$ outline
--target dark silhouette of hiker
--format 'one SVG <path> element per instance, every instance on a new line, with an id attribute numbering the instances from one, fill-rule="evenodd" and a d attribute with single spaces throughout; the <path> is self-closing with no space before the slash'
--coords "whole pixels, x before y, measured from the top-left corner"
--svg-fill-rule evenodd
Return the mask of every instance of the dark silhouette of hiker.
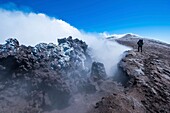
<path id="1" fill-rule="evenodd" d="M 138 52 L 141 51 L 142 53 L 142 48 L 143 44 L 144 44 L 142 39 L 141 39 L 137 42 L 138 46 Z"/>

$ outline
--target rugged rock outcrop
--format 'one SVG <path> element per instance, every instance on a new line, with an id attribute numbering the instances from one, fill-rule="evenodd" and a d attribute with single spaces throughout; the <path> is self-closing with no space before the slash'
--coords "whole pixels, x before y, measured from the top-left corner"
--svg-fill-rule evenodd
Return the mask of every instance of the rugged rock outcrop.
<path id="1" fill-rule="evenodd" d="M 92 61 L 90 56 L 87 51 L 87 44 L 79 39 L 73 39 L 70 35 L 70 37 L 58 40 L 58 46 L 52 43 L 48 44 L 44 43 L 37 44 L 35 47 L 29 46 L 20 45 L 16 39 L 8 39 L 4 45 L 0 45 L 0 113 L 20 113 L 36 113 L 50 110 L 55 109 L 61 109 L 65 108 L 69 106 L 69 100 L 73 95 L 77 93 L 82 92 L 90 93 L 96 91 L 96 86 L 91 79 L 96 75 L 102 78 L 98 78 L 98 80 L 103 79 L 104 76 L 106 76 L 104 65 L 101 63 L 94 63 L 91 69 Z"/>
<path id="2" fill-rule="evenodd" d="M 91 78 L 93 81 L 97 81 L 102 79 L 102 80 L 106 79 L 107 75 L 106 74 L 105 69 L 103 64 L 98 62 L 93 62 L 92 65 L 91 71 L 92 69 L 91 74 Z"/>

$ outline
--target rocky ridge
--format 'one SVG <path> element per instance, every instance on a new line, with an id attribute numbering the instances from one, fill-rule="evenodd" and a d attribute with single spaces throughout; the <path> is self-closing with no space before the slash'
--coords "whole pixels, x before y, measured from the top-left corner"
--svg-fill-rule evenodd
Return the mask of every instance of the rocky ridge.
<path id="1" fill-rule="evenodd" d="M 95 108 L 89 113 L 145 113 L 169 113 L 170 111 L 170 56 L 169 58 L 170 52 L 170 45 L 168 44 L 153 40 L 145 39 L 144 40 L 144 44 L 143 51 L 142 53 L 138 52 L 137 51 L 137 42 L 140 38 L 141 37 L 136 38 L 132 37 L 125 37 L 123 38 L 117 39 L 115 40 L 119 43 L 133 48 L 133 50 L 127 51 L 125 57 L 120 61 L 119 65 L 124 71 L 127 74 L 125 75 L 130 77 L 128 84 L 126 84 L 123 91 L 118 93 L 113 93 L 112 95 L 101 98 L 101 102 L 100 100 L 97 104 L 96 102 L 96 108 Z"/>

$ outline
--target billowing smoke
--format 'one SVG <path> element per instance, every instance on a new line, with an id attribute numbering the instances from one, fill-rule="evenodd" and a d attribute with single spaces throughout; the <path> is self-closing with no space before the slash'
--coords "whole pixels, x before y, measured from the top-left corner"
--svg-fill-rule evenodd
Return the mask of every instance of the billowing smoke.
<path id="1" fill-rule="evenodd" d="M 44 14 L 40 13 L 37 14 L 32 12 L 30 13 L 25 13 L 21 11 L 12 11 L 1 9 L 0 10 L 0 19 L 1 17 L 0 26 L 0 43 L 4 43 L 4 41 L 8 38 L 13 37 L 18 39 L 21 44 L 30 45 L 35 45 L 42 42 L 48 43 L 52 42 L 53 43 L 57 43 L 57 38 L 62 38 L 70 36 L 81 39 L 87 43 L 92 50 L 92 54 L 95 59 L 105 64 L 107 75 L 111 75 L 115 72 L 117 63 L 118 63 L 120 59 L 122 54 L 124 51 L 130 49 L 126 47 L 118 44 L 117 43 L 112 41 L 112 42 L 105 39 L 105 35 L 100 33 L 100 34 L 87 33 L 79 30 L 66 22 L 62 20 L 54 18 L 52 18 Z"/>
<path id="2" fill-rule="evenodd" d="M 0 26 L 1 24 L 0 31 L 0 41 L 1 43 L 6 39 L 10 37 L 15 37 L 23 44 L 30 45 L 34 45 L 41 42 L 47 42 L 47 43 L 51 42 L 56 43 L 56 38 L 60 38 L 67 37 L 71 35 L 74 37 L 76 36 L 80 36 L 80 31 L 67 23 L 61 20 L 49 17 L 44 14 L 38 13 L 40 14 L 30 13 L 24 13 L 20 11 L 9 11 L 1 9 L 0 12 L 0 19 L 1 17 Z"/>
<path id="3" fill-rule="evenodd" d="M 107 74 L 110 76 L 114 75 L 117 69 L 117 65 L 118 63 L 121 59 L 124 51 L 131 49 L 127 47 L 119 44 L 116 42 L 112 40 L 113 41 L 110 41 L 104 36 L 100 34 L 101 35 L 93 34 L 86 34 L 88 33 L 82 35 L 83 38 L 92 49 L 92 57 L 98 61 L 104 63 L 106 70 Z"/>

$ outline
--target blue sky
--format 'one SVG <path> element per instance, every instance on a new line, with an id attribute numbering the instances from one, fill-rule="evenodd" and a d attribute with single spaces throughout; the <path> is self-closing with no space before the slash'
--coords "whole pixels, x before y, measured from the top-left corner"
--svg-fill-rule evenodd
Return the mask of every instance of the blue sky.
<path id="1" fill-rule="evenodd" d="M 170 42 L 170 0 L 113 0 L 0 0 L 1 7 L 3 7 L 12 10 L 12 8 L 27 11 L 32 11 L 38 13 L 43 13 L 49 16 L 55 17 L 63 20 L 67 22 L 76 28 L 81 29 L 87 32 L 105 32 L 118 34 L 121 33 L 130 33 L 128 32 L 134 33 L 145 36 Z M 8 8 L 9 3 L 12 5 Z M 7 3 L 8 5 L 3 5 Z"/>

